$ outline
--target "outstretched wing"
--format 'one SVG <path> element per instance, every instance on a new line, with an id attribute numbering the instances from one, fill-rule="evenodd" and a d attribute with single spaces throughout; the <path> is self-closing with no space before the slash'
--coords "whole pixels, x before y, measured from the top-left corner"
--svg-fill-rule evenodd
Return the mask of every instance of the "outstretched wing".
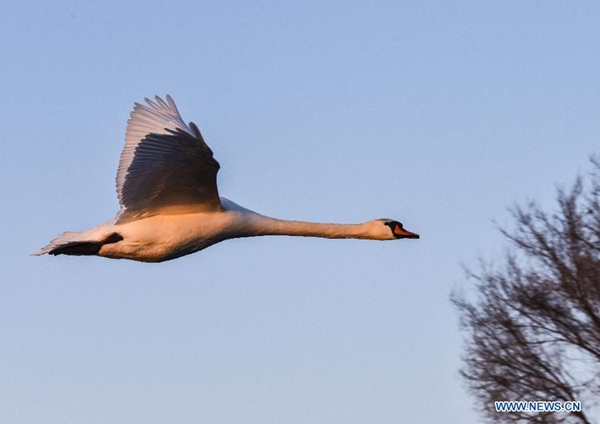
<path id="1" fill-rule="evenodd" d="M 219 164 L 213 157 L 213 153 L 203 139 L 197 127 L 191 121 L 189 126 L 183 121 L 171 97 L 167 95 L 167 103 L 157 96 L 155 102 L 145 99 L 149 106 L 136 103 L 127 127 L 125 147 L 122 153 L 116 179 L 117 191 L 121 208 L 117 216 L 117 223 L 123 222 L 160 213 L 165 214 L 187 213 L 195 211 L 208 211 L 221 209 L 216 180 Z"/>

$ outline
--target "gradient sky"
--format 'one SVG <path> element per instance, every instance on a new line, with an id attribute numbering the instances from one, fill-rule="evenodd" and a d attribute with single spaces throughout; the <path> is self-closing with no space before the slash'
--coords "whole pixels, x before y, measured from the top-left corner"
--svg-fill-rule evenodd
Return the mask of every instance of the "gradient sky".
<path id="1" fill-rule="evenodd" d="M 556 184 L 567 184 L 588 168 L 588 155 L 598 152 L 600 133 L 600 3 L 588 1 L 417 1 L 331 2 L 153 1 L 43 2 L 4 0 L 0 20 L 0 90 L 2 221 L 0 304 L 0 423 L 215 423 L 344 423 L 476 423 L 480 420 L 458 374 L 462 343 L 456 315 L 448 299 L 451 290 L 465 286 L 461 265 L 501 254 L 505 246 L 494 225 L 510 225 L 508 206 L 534 198 L 550 206 Z M 220 194 L 261 213 L 282 218 L 348 223 L 386 217 L 398 219 L 423 238 L 398 242 L 346 241 L 276 237 L 227 241 L 191 256 L 158 265 L 94 258 L 28 256 L 64 230 L 82 230 L 112 218 L 118 209 L 114 180 L 129 112 L 136 100 L 170 93 L 186 121 L 196 121 L 222 166 L 219 177 Z"/>

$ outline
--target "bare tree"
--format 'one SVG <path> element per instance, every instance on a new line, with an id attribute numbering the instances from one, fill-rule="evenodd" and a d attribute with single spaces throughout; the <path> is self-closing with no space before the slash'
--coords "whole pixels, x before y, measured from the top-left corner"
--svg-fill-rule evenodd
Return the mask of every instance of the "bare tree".
<path id="1" fill-rule="evenodd" d="M 536 203 L 511 210 L 517 227 L 512 231 L 501 230 L 510 243 L 510 250 L 500 262 L 493 265 L 482 263 L 478 272 L 466 271 L 473 291 L 452 294 L 452 301 L 459 312 L 462 328 L 466 335 L 464 363 L 461 373 L 481 410 L 490 422 L 577 423 L 600 423 L 598 407 L 600 396 L 600 163 L 593 159 L 594 168 L 585 178 L 581 178 L 568 190 L 558 190 L 556 211 L 546 212 Z M 533 400 L 582 401 L 582 411 L 578 413 L 495 412 L 494 401 Z"/>

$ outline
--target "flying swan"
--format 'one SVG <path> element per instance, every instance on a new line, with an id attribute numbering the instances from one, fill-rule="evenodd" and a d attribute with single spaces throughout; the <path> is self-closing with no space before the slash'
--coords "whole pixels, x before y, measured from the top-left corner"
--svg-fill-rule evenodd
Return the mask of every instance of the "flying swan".
<path id="1" fill-rule="evenodd" d="M 196 252 L 222 241 L 234 238 L 271 235 L 388 240 L 408 238 L 418 239 L 419 235 L 406 230 L 399 221 L 388 219 L 378 219 L 359 224 L 314 223 L 276 219 L 259 214 L 240 206 L 218 194 L 216 176 L 220 167 L 194 122 L 185 125 L 172 98 L 167 94 L 166 102 L 157 96 L 155 102 L 145 99 L 149 106 L 136 103 L 127 125 L 125 146 L 121 155 L 116 180 L 120 209 L 115 219 L 82 232 L 65 232 L 34 255 L 95 255 L 111 258 L 121 258 L 147 262 L 162 262 Z"/>

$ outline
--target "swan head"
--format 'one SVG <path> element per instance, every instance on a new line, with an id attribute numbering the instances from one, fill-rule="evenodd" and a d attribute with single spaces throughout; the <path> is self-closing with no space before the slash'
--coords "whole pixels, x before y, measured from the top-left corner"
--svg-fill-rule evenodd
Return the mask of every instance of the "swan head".
<path id="1" fill-rule="evenodd" d="M 377 223 L 377 231 L 379 236 L 384 240 L 402 239 L 406 238 L 411 239 L 418 239 L 421 237 L 417 234 L 412 232 L 405 229 L 402 223 L 398 221 L 393 220 L 389 219 L 381 219 L 374 222 Z"/>

